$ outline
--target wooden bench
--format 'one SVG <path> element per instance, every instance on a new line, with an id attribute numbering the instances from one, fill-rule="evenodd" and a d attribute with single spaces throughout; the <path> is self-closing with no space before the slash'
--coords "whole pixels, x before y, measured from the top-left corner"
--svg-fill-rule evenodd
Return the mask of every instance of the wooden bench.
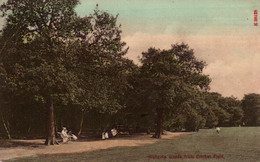
<path id="1" fill-rule="evenodd" d="M 120 134 L 126 134 L 126 133 L 130 135 L 132 135 L 133 131 L 134 130 L 130 127 L 125 125 L 117 125 L 116 128 L 118 132 L 118 136 Z"/>

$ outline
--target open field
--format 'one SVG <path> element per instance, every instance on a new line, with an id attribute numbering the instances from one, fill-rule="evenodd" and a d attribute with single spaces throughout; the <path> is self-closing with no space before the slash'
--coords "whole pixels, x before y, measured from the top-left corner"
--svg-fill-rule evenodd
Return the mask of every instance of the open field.
<path id="1" fill-rule="evenodd" d="M 194 162 L 201 161 L 229 161 L 227 162 L 238 161 L 244 162 L 247 161 L 260 161 L 260 127 L 234 127 L 230 128 L 222 128 L 219 136 L 214 129 L 204 129 L 190 135 L 179 138 L 175 138 L 168 140 L 162 140 L 162 142 L 158 142 L 142 146 L 134 146 L 129 143 L 131 147 L 119 147 L 96 151 L 73 154 L 59 155 L 42 155 L 17 159 L 19 161 L 190 161 Z M 109 141 L 101 141 L 105 143 Z M 134 138 L 132 142 L 133 143 L 135 142 Z"/>

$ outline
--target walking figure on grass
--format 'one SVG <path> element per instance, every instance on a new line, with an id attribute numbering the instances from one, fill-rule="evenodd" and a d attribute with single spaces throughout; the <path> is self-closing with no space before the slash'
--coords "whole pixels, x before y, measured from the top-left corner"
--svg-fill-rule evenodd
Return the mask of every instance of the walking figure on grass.
<path id="1" fill-rule="evenodd" d="M 216 127 L 216 131 L 218 135 L 220 132 L 220 128 L 218 127 Z"/>

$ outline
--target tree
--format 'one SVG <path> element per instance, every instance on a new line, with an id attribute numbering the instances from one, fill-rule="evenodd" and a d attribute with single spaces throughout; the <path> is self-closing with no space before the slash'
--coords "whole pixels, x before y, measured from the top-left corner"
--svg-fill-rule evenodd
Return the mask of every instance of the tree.
<path id="1" fill-rule="evenodd" d="M 212 128 L 218 125 L 218 124 L 222 124 L 225 119 L 226 121 L 226 117 L 222 114 L 227 114 L 226 112 L 219 107 L 219 98 L 221 98 L 221 94 L 220 94 L 213 92 L 204 92 L 203 94 L 206 105 L 206 107 L 203 111 L 202 113 L 206 120 L 206 127 Z"/>
<path id="2" fill-rule="evenodd" d="M 227 125 L 232 126 L 237 126 L 241 124 L 243 116 L 243 111 L 241 107 L 241 101 L 232 96 L 230 97 L 221 97 L 219 101 L 219 106 L 224 110 L 230 115 L 229 119 L 227 123 Z"/>
<path id="3" fill-rule="evenodd" d="M 244 121 L 246 125 L 251 126 L 253 126 L 260 125 L 260 116 L 259 118 L 260 110 L 260 94 L 251 93 L 251 94 L 246 94 L 242 100 L 242 108 L 244 112 L 244 117 L 243 121 Z"/>
<path id="4" fill-rule="evenodd" d="M 241 101 L 232 96 L 230 97 L 224 97 L 220 94 L 215 92 L 205 92 L 204 95 L 205 100 L 206 104 L 207 105 L 205 110 L 203 113 L 207 120 L 206 125 L 207 127 L 222 126 L 237 126 L 241 124 L 243 116 L 243 111 L 241 107 Z"/>
<path id="5" fill-rule="evenodd" d="M 180 105 L 189 99 L 193 97 L 193 89 L 207 89 L 210 80 L 207 76 L 202 74 L 202 71 L 205 65 L 205 62 L 199 61 L 195 58 L 193 50 L 189 49 L 188 45 L 183 43 L 172 45 L 171 50 L 162 50 L 153 48 L 149 48 L 147 52 L 143 52 L 141 60 L 142 64 L 141 71 L 143 79 L 144 78 L 146 85 L 145 89 L 147 93 L 147 100 L 149 100 L 152 109 L 154 109 L 156 113 L 156 130 L 155 137 L 159 139 L 162 132 L 163 118 L 164 111 L 173 112 L 172 110 L 176 109 Z"/>
<path id="6" fill-rule="evenodd" d="M 128 86 L 126 77 L 133 67 L 133 63 L 127 59 L 123 58 L 129 48 L 124 48 L 126 43 L 121 40 L 121 29 L 116 23 L 118 18 L 105 12 L 98 11 L 98 6 L 91 15 L 84 17 L 78 17 L 73 8 L 78 4 L 78 0 L 69 1 L 57 0 L 53 1 L 39 0 L 31 2 L 27 0 L 15 1 L 10 0 L 2 5 L 1 9 L 7 18 L 7 24 L 2 32 L 1 43 L 1 61 L 3 65 L 2 71 L 5 81 L 2 87 L 14 94 L 25 95 L 28 100 L 40 102 L 46 105 L 47 119 L 47 133 L 46 144 L 54 144 L 56 140 L 54 134 L 54 111 L 53 104 L 60 107 L 68 105 L 80 110 L 79 135 L 82 130 L 85 113 L 95 109 L 95 112 L 106 113 L 114 113 L 125 105 L 122 102 L 124 93 Z"/>
<path id="7" fill-rule="evenodd" d="M 46 145 L 57 143 L 55 137 L 54 109 L 52 104 L 59 102 L 65 104 L 69 102 L 76 102 L 76 96 L 82 91 L 79 85 L 80 81 L 75 70 L 71 66 L 73 66 L 77 57 L 69 48 L 76 38 L 75 33 L 82 30 L 87 30 L 85 26 L 75 26 L 80 21 L 74 10 L 75 6 L 78 4 L 78 0 L 56 0 L 52 1 L 44 0 L 31 1 L 27 0 L 8 0 L 6 3 L 2 4 L 0 8 L 6 18 L 6 24 L 1 34 L 1 47 L 0 56 L 4 77 L 4 83 L 1 88 L 7 89 L 12 93 L 26 96 L 30 100 L 40 101 L 41 103 L 45 104 L 47 116 L 46 127 L 47 125 Z"/>
<path id="8" fill-rule="evenodd" d="M 80 107 L 82 112 L 79 134 L 81 133 L 85 112 L 91 111 L 93 110 L 102 114 L 114 114 L 119 109 L 123 107 L 123 103 L 120 102 L 125 91 L 128 86 L 126 78 L 128 74 L 134 66 L 133 62 L 122 57 L 127 53 L 128 49 L 125 42 L 121 41 L 121 27 L 116 24 L 118 15 L 114 16 L 106 12 L 101 12 L 97 6 L 92 15 L 85 17 L 83 17 L 78 25 L 87 27 L 91 23 L 91 30 L 83 30 L 77 33 L 80 38 L 75 42 L 71 48 L 77 50 L 73 53 L 77 53 L 79 55 L 76 66 L 77 72 L 82 82 L 83 88 L 83 92 L 80 97 Z"/>

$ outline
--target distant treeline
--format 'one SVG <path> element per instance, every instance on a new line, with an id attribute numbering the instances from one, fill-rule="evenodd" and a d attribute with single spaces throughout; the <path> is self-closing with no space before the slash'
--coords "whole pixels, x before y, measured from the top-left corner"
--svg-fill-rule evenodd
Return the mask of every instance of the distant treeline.
<path id="1" fill-rule="evenodd" d="M 0 7 L 6 22 L 0 34 L 0 130 L 0 136 L 4 138 L 46 137 L 46 144 L 55 144 L 55 131 L 60 130 L 63 125 L 79 135 L 84 131 L 93 130 L 102 130 L 118 125 L 132 127 L 134 131 L 146 130 L 155 131 L 154 137 L 159 138 L 163 130 L 178 131 L 196 131 L 201 128 L 211 128 L 217 126 L 259 125 L 259 94 L 247 94 L 242 101 L 232 97 L 224 97 L 217 93 L 208 92 L 211 80 L 209 76 L 202 73 L 206 63 L 197 59 L 192 51 L 186 43 L 172 44 L 170 49 L 166 50 L 151 48 L 142 53 L 139 66 L 123 56 L 129 51 L 126 43 L 121 40 L 121 29 L 117 22 L 117 17 L 96 8 L 92 14 L 79 18 L 74 9 L 79 0 L 34 1 L 20 0 L 9 0 Z"/>

